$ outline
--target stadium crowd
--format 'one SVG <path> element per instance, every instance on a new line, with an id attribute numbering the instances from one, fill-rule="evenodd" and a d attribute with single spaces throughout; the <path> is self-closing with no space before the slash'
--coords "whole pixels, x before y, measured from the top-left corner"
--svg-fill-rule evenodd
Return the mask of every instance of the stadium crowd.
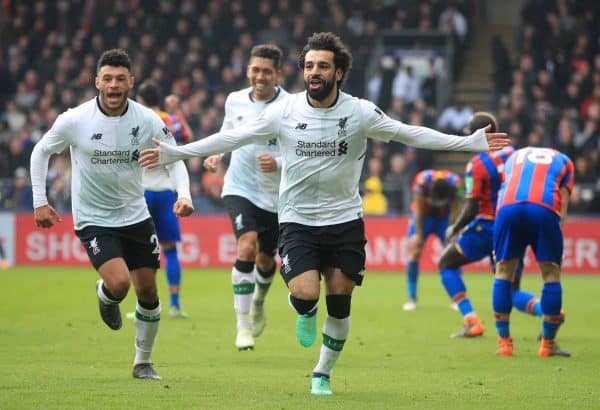
<path id="1" fill-rule="evenodd" d="M 0 209 L 31 210 L 31 192 L 28 173 L 31 150 L 59 113 L 97 95 L 93 83 L 96 60 L 103 50 L 117 46 L 128 51 L 134 62 L 132 70 L 138 82 L 151 78 L 162 87 L 162 95 L 175 94 L 181 99 L 178 107 L 163 107 L 187 118 L 197 140 L 220 129 L 225 98 L 229 92 L 246 86 L 245 69 L 250 48 L 257 43 L 274 42 L 284 50 L 282 86 L 292 93 L 303 89 L 296 63 L 300 48 L 310 34 L 316 31 L 334 31 L 353 49 L 354 66 L 344 89 L 354 95 L 373 99 L 392 117 L 410 123 L 460 133 L 472 110 L 456 100 L 441 112 L 437 112 L 434 99 L 436 74 L 434 67 L 423 79 L 413 73 L 410 67 L 399 67 L 392 84 L 390 100 L 381 100 L 383 83 L 366 79 L 366 69 L 375 51 L 377 35 L 384 29 L 442 30 L 451 33 L 461 50 L 468 46 L 469 25 L 475 17 L 477 2 L 444 0 L 414 1 L 373 0 L 329 0 L 325 6 L 314 0 L 262 0 L 252 3 L 239 0 L 198 2 L 191 0 L 137 0 L 9 1 L 3 1 L 0 16 Z M 514 62 L 499 38 L 492 45 L 495 66 L 493 110 L 497 113 L 501 130 L 506 130 L 518 146 L 532 145 L 554 146 L 569 155 L 576 163 L 577 173 L 572 208 L 574 212 L 600 212 L 600 51 L 598 47 L 600 21 L 592 3 L 563 0 L 541 1 L 531 0 L 526 3 L 516 35 L 518 58 Z M 379 214 L 408 212 L 411 179 L 418 171 L 431 166 L 431 156 L 397 144 L 370 143 L 364 173 L 365 196 Z M 215 174 L 204 172 L 200 158 L 187 161 L 194 203 L 198 212 L 220 212 L 224 168 Z M 58 212 L 70 212 L 70 167 L 68 152 L 51 158 L 48 196 Z M 541 51 L 533 44 L 545 44 Z"/>

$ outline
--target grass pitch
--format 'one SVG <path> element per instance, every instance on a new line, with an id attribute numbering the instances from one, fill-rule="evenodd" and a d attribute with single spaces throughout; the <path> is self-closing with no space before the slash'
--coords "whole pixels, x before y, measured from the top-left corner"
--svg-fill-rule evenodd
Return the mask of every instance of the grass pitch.
<path id="1" fill-rule="evenodd" d="M 449 301 L 435 273 L 420 276 L 420 306 L 416 312 L 403 312 L 400 307 L 405 300 L 405 275 L 370 272 L 363 286 L 354 292 L 350 336 L 332 376 L 333 397 L 311 397 L 308 390 L 310 374 L 319 355 L 320 337 L 312 348 L 304 349 L 294 340 L 294 315 L 286 301 L 287 290 L 278 276 L 266 302 L 267 326 L 254 351 L 239 352 L 234 348 L 235 328 L 230 273 L 223 270 L 184 270 L 182 301 L 191 319 L 170 319 L 166 314 L 168 299 L 163 271 L 158 276 L 164 311 L 153 359 L 163 381 L 144 381 L 131 378 L 133 350 L 133 324 L 127 319 L 119 332 L 110 331 L 100 320 L 93 286 L 98 275 L 91 269 L 22 267 L 0 271 L 0 409 L 188 409 L 263 409 L 350 408 L 371 409 L 411 408 L 433 409 L 600 408 L 599 363 L 600 276 L 566 276 L 563 281 L 566 322 L 558 337 L 561 347 L 574 353 L 572 358 L 537 359 L 539 319 L 514 312 L 511 325 L 515 348 L 515 358 L 496 358 L 496 336 L 491 310 L 491 277 L 488 273 L 464 275 L 473 304 L 486 325 L 485 336 L 473 340 L 449 339 L 449 335 L 461 328 L 461 315 L 449 309 Z M 540 293 L 541 279 L 535 275 L 526 275 L 522 287 Z M 121 306 L 123 314 L 136 306 L 132 291 Z M 323 300 L 319 313 L 319 328 L 326 310 Z"/>

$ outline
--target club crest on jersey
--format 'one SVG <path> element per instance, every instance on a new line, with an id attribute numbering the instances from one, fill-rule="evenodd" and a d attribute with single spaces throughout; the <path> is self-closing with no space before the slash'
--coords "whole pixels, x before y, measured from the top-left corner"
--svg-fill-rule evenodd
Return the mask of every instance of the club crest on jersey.
<path id="1" fill-rule="evenodd" d="M 89 247 L 94 256 L 100 253 L 101 251 L 100 247 L 99 247 L 97 238 L 95 237 L 90 241 L 89 246 Z"/>
<path id="2" fill-rule="evenodd" d="M 138 134 L 139 134 L 140 127 L 139 125 L 131 129 L 130 135 L 132 136 L 131 143 L 133 145 L 139 145 L 140 143 Z"/>
<path id="3" fill-rule="evenodd" d="M 275 138 L 268 140 L 267 143 L 268 146 L 275 146 L 277 145 L 277 141 L 276 138 Z"/>
<path id="4" fill-rule="evenodd" d="M 242 230 L 244 227 L 244 226 L 242 221 L 243 217 L 241 213 L 235 217 L 234 224 L 235 222 L 236 230 L 238 231 Z"/>
<path id="5" fill-rule="evenodd" d="M 347 123 L 348 117 L 343 117 L 345 118 L 341 118 L 338 123 L 339 130 L 338 131 L 338 136 L 342 137 L 346 137 L 347 133 L 346 127 Z"/>

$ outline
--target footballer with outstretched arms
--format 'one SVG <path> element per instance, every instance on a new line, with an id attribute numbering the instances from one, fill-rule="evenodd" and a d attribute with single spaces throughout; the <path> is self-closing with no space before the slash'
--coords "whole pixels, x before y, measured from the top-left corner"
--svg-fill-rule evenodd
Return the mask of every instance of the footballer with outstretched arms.
<path id="1" fill-rule="evenodd" d="M 161 309 L 156 286 L 156 271 L 159 266 L 160 249 L 155 229 L 144 198 L 142 179 L 142 170 L 137 161 L 141 150 L 152 146 L 152 138 L 167 144 L 176 145 L 172 135 L 161 119 L 150 109 L 128 98 L 128 94 L 134 84 L 130 60 L 125 50 L 113 49 L 104 52 L 99 58 L 95 83 L 99 93 L 97 97 L 59 115 L 51 128 L 34 147 L 31 157 L 31 173 L 35 220 L 38 227 L 50 228 L 61 219 L 46 198 L 46 178 L 50 156 L 69 147 L 72 166 L 72 210 L 75 232 L 80 239 L 92 264 L 102 278 L 95 283 L 101 318 L 113 330 L 121 329 L 122 321 L 119 305 L 133 283 L 138 301 L 135 314 L 135 352 L 133 377 L 144 379 L 161 379 L 152 366 L 151 355 L 158 330 Z M 175 175 L 179 196 L 173 211 L 180 216 L 190 215 L 193 211 L 189 193 L 189 180 L 185 166 L 180 160 L 166 168 Z"/>
<path id="2" fill-rule="evenodd" d="M 449 135 L 424 127 L 408 125 L 391 119 L 372 102 L 356 98 L 340 90 L 351 66 L 352 55 L 337 35 L 325 32 L 312 34 L 299 56 L 299 66 L 302 70 L 306 89 L 266 108 L 255 120 L 230 130 L 224 130 L 196 142 L 177 147 L 158 142 L 158 148 L 142 151 L 140 165 L 151 167 L 194 156 L 205 156 L 234 150 L 243 145 L 277 139 L 282 153 L 282 170 L 278 208 L 279 224 L 279 253 L 282 259 L 281 273 L 290 290 L 289 301 L 296 313 L 296 337 L 302 346 L 311 346 L 317 338 L 316 315 L 320 292 L 320 276 L 325 278 L 327 315 L 323 328 L 323 340 L 318 361 L 311 379 L 311 393 L 315 395 L 331 395 L 330 373 L 340 355 L 349 332 L 351 297 L 354 287 L 361 284 L 365 270 L 365 235 L 359 186 L 359 179 L 366 151 L 367 138 L 398 141 L 411 146 L 431 149 L 481 151 L 502 148 L 511 142 L 504 133 L 486 133 L 484 128 L 466 137 Z"/>

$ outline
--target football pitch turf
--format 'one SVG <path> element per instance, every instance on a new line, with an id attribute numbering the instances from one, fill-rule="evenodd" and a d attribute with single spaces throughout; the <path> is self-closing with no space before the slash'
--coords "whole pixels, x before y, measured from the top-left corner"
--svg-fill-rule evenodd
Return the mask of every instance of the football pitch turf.
<path id="1" fill-rule="evenodd" d="M 572 352 L 573 358 L 537 358 L 539 319 L 513 311 L 511 325 L 516 355 L 510 359 L 495 357 L 496 335 L 491 309 L 491 274 L 465 274 L 465 279 L 473 305 L 486 325 L 486 334 L 478 339 L 452 339 L 448 336 L 462 326 L 460 315 L 453 310 L 436 274 L 422 274 L 420 280 L 420 305 L 416 312 L 403 312 L 401 307 L 405 300 L 405 276 L 400 274 L 370 272 L 353 296 L 350 335 L 332 375 L 333 397 L 312 397 L 309 392 L 310 375 L 318 357 L 321 336 L 312 348 L 301 348 L 294 336 L 295 315 L 287 303 L 287 291 L 280 277 L 276 278 L 266 302 L 267 328 L 256 341 L 256 350 L 239 352 L 234 348 L 235 328 L 230 272 L 223 270 L 184 270 L 182 301 L 190 319 L 169 319 L 167 288 L 162 270 L 158 278 L 163 313 L 153 359 L 163 381 L 133 380 L 131 372 L 134 353 L 132 321 L 125 319 L 123 328 L 116 332 L 107 328 L 99 317 L 94 285 L 98 275 L 90 268 L 19 267 L 0 271 L 0 409 L 319 409 L 389 409 L 408 408 L 431 409 L 583 409 L 600 408 L 600 385 L 598 374 L 600 363 L 600 297 L 600 276 L 563 276 L 565 323 L 558 336 L 561 347 Z M 523 288 L 539 294 L 542 279 L 530 273 L 523 278 Z M 124 316 L 136 306 L 133 290 L 120 306 Z M 320 330 L 326 310 L 323 296 L 318 315 Z"/>

